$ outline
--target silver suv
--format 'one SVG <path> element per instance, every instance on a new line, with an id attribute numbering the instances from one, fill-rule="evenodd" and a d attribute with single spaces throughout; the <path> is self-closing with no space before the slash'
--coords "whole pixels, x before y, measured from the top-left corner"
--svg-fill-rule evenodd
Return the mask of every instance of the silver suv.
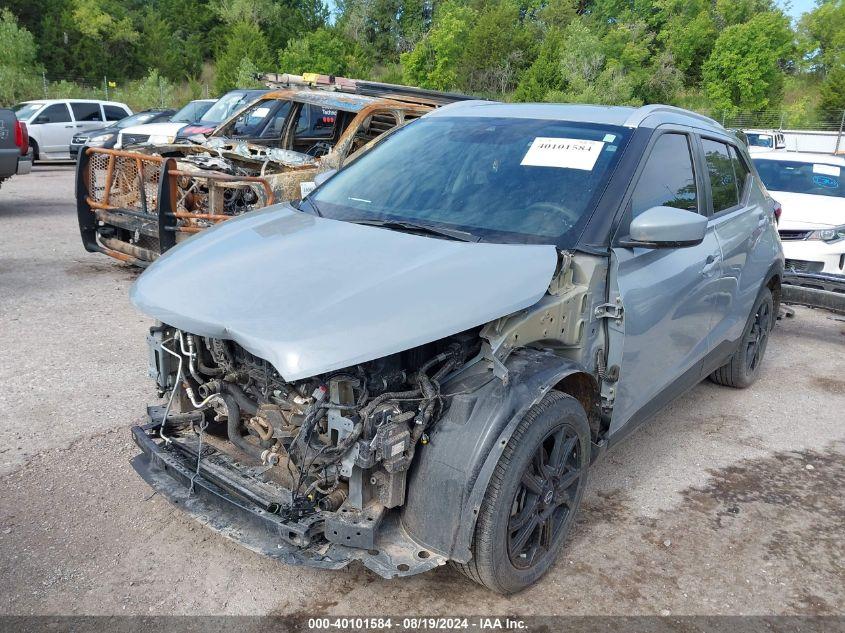
<path id="1" fill-rule="evenodd" d="M 288 563 L 339 569 L 355 559 L 385 577 L 406 576 L 452 561 L 473 580 L 501 593 L 520 591 L 548 571 L 572 525 L 592 463 L 667 403 L 705 378 L 729 387 L 749 387 L 758 376 L 779 301 L 783 259 L 770 201 L 741 143 L 713 120 L 675 108 L 656 106 L 638 108 L 464 102 L 444 107 L 395 131 L 322 183 L 302 201 L 245 214 L 169 251 L 142 274 L 131 292 L 135 305 L 162 322 L 150 331 L 151 372 L 167 405 L 150 408 L 149 424 L 132 429 L 141 451 L 133 465 L 153 487 L 211 527 L 251 548 Z"/>

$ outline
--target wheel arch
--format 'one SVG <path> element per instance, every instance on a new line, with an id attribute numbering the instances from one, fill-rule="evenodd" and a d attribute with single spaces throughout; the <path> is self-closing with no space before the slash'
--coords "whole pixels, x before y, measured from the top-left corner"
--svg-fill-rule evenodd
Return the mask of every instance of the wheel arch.
<path id="1" fill-rule="evenodd" d="M 586 409 L 592 427 L 594 423 L 590 414 L 598 400 L 597 380 L 578 363 L 546 351 L 522 348 L 512 352 L 505 364 L 509 374 L 506 384 L 497 378 L 490 379 L 488 368 L 482 368 L 486 382 L 470 394 L 456 396 L 446 414 L 435 426 L 428 445 L 420 446 L 409 477 L 406 502 L 401 511 L 401 523 L 410 536 L 424 547 L 458 562 L 470 561 L 472 539 L 481 504 L 496 465 L 508 442 L 525 413 L 551 389 L 559 389 L 592 409 Z M 445 383 L 443 393 L 466 391 L 466 383 L 474 378 L 470 375 L 456 380 L 457 384 Z"/>

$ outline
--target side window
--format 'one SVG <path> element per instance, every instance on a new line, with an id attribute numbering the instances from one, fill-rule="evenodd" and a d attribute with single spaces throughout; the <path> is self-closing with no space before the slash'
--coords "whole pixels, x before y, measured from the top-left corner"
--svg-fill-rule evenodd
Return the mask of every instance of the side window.
<path id="1" fill-rule="evenodd" d="M 728 147 L 725 143 L 703 138 L 702 143 L 711 186 L 713 205 L 713 212 L 716 213 L 734 207 L 738 204 L 738 193 L 734 169 Z"/>
<path id="2" fill-rule="evenodd" d="M 261 133 L 259 138 L 266 139 L 280 139 L 291 107 L 291 102 L 285 101 L 280 104 Z"/>
<path id="3" fill-rule="evenodd" d="M 99 103 L 71 102 L 71 107 L 73 111 L 74 119 L 79 122 L 83 122 L 102 121 L 102 116 Z"/>
<path id="4" fill-rule="evenodd" d="M 633 218 L 646 210 L 656 206 L 668 206 L 698 212 L 698 197 L 688 135 L 678 133 L 667 133 L 660 136 L 654 145 L 633 194 L 632 201 Z"/>
<path id="5" fill-rule="evenodd" d="M 311 104 L 304 104 L 300 110 L 295 130 L 295 136 L 311 139 L 328 139 L 333 137 L 335 123 L 338 111 Z"/>
<path id="6" fill-rule="evenodd" d="M 66 104 L 62 103 L 58 103 L 49 106 L 42 111 L 37 117 L 36 122 L 43 123 L 62 123 L 71 122 L 70 113 Z"/>
<path id="7" fill-rule="evenodd" d="M 388 111 L 384 112 L 375 112 L 366 119 L 355 134 L 352 146 L 350 153 L 356 151 L 365 145 L 398 125 L 398 121 L 396 116 L 391 112 Z"/>
<path id="8" fill-rule="evenodd" d="M 104 109 L 106 120 L 111 121 L 116 121 L 124 118 L 129 115 L 121 108 L 115 106 L 109 105 L 104 105 Z"/>
<path id="9" fill-rule="evenodd" d="M 750 170 L 735 146 L 729 146 L 733 166 L 738 186 L 739 200 L 741 203 L 745 197 L 746 190 L 749 185 L 749 180 Z"/>

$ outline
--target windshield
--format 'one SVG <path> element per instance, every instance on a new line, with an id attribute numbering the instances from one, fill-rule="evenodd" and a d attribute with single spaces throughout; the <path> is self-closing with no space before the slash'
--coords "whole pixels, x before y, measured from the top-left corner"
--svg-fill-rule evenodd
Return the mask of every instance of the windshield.
<path id="1" fill-rule="evenodd" d="M 313 200 L 323 216 L 344 220 L 382 220 L 419 223 L 466 231 L 487 241 L 556 244 L 562 248 L 573 247 L 610 175 L 629 133 L 624 128 L 545 120 L 503 118 L 437 117 L 420 119 L 399 130 L 338 173 L 313 194 Z"/>
<path id="2" fill-rule="evenodd" d="M 753 161 L 762 180 L 768 190 L 802 194 L 818 195 L 844 198 L 845 194 L 843 187 L 843 168 L 839 166 L 821 163 L 769 160 L 758 159 Z"/>
<path id="3" fill-rule="evenodd" d="M 748 144 L 758 147 L 773 148 L 773 136 L 765 134 L 747 133 Z"/>
<path id="4" fill-rule="evenodd" d="M 192 123 L 199 120 L 214 104 L 214 102 L 200 101 L 192 101 L 181 108 L 170 120 L 172 122 Z"/>
<path id="5" fill-rule="evenodd" d="M 38 110 L 42 108 L 44 104 L 40 103 L 22 103 L 14 106 L 13 110 L 19 120 L 29 120 Z"/>
<path id="6" fill-rule="evenodd" d="M 234 113 L 245 105 L 253 100 L 252 93 L 236 92 L 230 92 L 222 97 L 210 108 L 203 114 L 199 121 L 203 123 L 216 124 L 228 119 Z"/>

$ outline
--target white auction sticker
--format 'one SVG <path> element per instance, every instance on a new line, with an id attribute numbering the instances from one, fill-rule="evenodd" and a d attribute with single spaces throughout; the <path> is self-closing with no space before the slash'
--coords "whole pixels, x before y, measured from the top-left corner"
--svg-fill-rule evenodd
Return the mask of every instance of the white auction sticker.
<path id="1" fill-rule="evenodd" d="M 551 167 L 575 169 L 591 171 L 595 164 L 605 144 L 603 141 L 599 141 L 563 138 L 537 137 L 522 160 L 520 165 L 529 166 Z"/>
<path id="2" fill-rule="evenodd" d="M 840 167 L 832 165 L 822 164 L 813 164 L 813 173 L 818 174 L 830 176 L 839 177 L 841 172 Z"/>
<path id="3" fill-rule="evenodd" d="M 300 188 L 301 198 L 303 198 L 312 192 L 316 188 L 316 184 L 312 180 L 307 182 L 300 182 Z"/>

